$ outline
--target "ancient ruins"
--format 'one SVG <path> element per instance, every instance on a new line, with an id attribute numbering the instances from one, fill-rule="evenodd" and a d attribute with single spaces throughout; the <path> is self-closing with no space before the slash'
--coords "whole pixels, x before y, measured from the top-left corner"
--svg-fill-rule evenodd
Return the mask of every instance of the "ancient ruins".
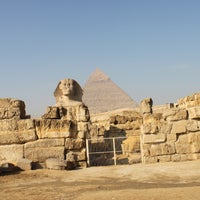
<path id="1" fill-rule="evenodd" d="M 0 99 L 0 164 L 10 163 L 24 170 L 26 169 L 46 167 L 54 169 L 57 169 L 65 167 L 71 169 L 77 166 L 84 166 L 86 161 L 85 152 L 85 140 L 89 133 L 89 125 L 90 117 L 88 109 L 82 102 L 82 90 L 79 84 L 75 80 L 69 79 L 65 79 L 59 83 L 54 93 L 56 100 L 56 105 L 47 107 L 47 112 L 39 119 L 32 119 L 26 115 L 25 106 L 24 102 L 20 100 L 10 99 Z"/>
<path id="2" fill-rule="evenodd" d="M 86 166 L 88 153 L 86 147 L 87 139 L 94 139 L 92 145 L 96 148 L 103 148 L 106 138 L 125 137 L 120 144 L 122 152 L 116 159 L 121 160 L 121 164 L 127 163 L 132 164 L 142 162 L 142 163 L 171 162 L 183 161 L 200 159 L 200 93 L 196 93 L 190 96 L 179 99 L 178 102 L 159 106 L 153 106 L 153 100 L 149 98 L 142 100 L 139 107 L 118 109 L 104 113 L 90 114 L 88 107 L 82 102 L 83 91 L 80 85 L 74 79 L 64 79 L 59 82 L 55 90 L 54 94 L 56 101 L 55 105 L 47 107 L 47 111 L 42 115 L 40 119 L 33 119 L 26 114 L 25 103 L 21 100 L 8 98 L 0 99 L 0 171 L 11 167 L 26 170 L 37 168 L 62 169 L 73 169 L 79 166 Z M 100 155 L 98 160 L 112 159 L 114 158 Z"/>

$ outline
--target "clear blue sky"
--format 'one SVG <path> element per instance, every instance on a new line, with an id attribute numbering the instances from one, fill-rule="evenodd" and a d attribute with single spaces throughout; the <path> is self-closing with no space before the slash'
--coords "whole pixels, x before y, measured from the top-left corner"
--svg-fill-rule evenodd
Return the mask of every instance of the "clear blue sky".
<path id="1" fill-rule="evenodd" d="M 76 80 L 83 86 L 92 72 L 98 67 L 135 100 L 139 103 L 143 98 L 152 97 L 155 105 L 178 101 L 177 99 L 199 91 L 200 81 L 200 0 L 188 0 L 0 0 L 0 98 L 9 97 L 25 100 L 27 114 L 40 115 L 46 111 L 46 107 L 55 103 L 53 93 L 59 81 L 64 78 L 72 78 Z"/>

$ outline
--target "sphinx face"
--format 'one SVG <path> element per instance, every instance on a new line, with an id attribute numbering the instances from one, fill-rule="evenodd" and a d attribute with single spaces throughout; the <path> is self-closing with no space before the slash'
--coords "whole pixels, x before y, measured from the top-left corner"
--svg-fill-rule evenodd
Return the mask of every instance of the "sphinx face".
<path id="1" fill-rule="evenodd" d="M 59 86 L 60 90 L 61 89 L 63 96 L 69 96 L 69 97 L 74 95 L 74 84 L 73 80 L 69 79 L 64 79 L 66 80 L 62 80 Z"/>

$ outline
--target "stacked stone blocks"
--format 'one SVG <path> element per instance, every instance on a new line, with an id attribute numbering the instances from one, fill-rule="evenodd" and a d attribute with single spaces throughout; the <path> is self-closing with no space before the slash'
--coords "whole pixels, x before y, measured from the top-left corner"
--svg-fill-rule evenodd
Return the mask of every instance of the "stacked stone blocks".
<path id="1" fill-rule="evenodd" d="M 70 158 L 71 162 L 75 162 L 80 165 L 85 163 L 86 158 L 85 155 L 85 139 L 88 133 L 88 127 L 90 116 L 87 107 L 83 104 L 67 107 L 61 107 L 51 106 L 47 108 L 47 112 L 43 115 L 41 119 L 30 119 L 30 116 L 26 116 L 24 101 L 12 99 L 0 99 L 0 109 L 1 113 L 0 118 L 0 164 L 7 162 L 16 165 L 21 165 L 23 159 L 25 164 L 29 161 L 34 164 L 30 167 L 45 167 L 45 161 L 49 158 L 56 158 L 60 160 L 66 160 Z M 25 169 L 27 167 L 21 167 Z"/>
<path id="2" fill-rule="evenodd" d="M 143 122 L 141 130 L 141 144 L 142 158 L 144 163 L 166 162 L 169 161 L 182 161 L 200 159 L 200 120 L 200 109 L 199 100 L 196 96 L 200 97 L 200 95 L 195 94 L 190 97 L 184 98 L 179 100 L 180 104 L 176 104 L 176 107 L 170 108 L 161 113 L 153 113 L 151 109 L 142 112 L 143 116 Z M 146 104 L 147 107 L 151 108 L 151 106 L 146 98 L 140 105 L 144 108 L 141 104 Z"/>

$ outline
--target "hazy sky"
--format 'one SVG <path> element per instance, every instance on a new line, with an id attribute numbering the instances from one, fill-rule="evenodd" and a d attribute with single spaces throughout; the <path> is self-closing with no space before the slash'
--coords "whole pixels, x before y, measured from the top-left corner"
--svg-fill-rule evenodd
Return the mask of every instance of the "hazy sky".
<path id="1" fill-rule="evenodd" d="M 200 81 L 200 0 L 188 0 L 0 0 L 0 98 L 10 97 L 25 100 L 27 114 L 38 115 L 45 113 L 47 106 L 56 104 L 53 93 L 60 79 L 71 78 L 76 80 L 83 86 L 92 72 L 98 67 L 138 103 L 144 98 L 152 97 L 155 104 L 162 104 L 176 101 L 180 98 L 199 91 Z"/>

